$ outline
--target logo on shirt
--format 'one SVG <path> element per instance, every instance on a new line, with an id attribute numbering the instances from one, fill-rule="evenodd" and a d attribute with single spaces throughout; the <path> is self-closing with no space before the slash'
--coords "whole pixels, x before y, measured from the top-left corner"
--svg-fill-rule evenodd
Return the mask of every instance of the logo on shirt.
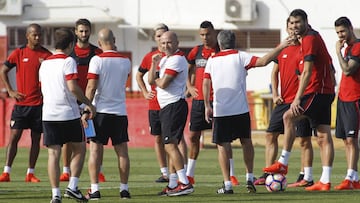
<path id="1" fill-rule="evenodd" d="M 196 59 L 195 62 L 196 67 L 205 67 L 207 62 L 207 59 Z"/>
<path id="2" fill-rule="evenodd" d="M 29 58 L 23 58 L 23 62 L 28 62 L 29 60 Z"/>
<path id="3" fill-rule="evenodd" d="M 283 58 L 287 58 L 288 55 L 287 54 L 283 54 L 282 57 Z"/>

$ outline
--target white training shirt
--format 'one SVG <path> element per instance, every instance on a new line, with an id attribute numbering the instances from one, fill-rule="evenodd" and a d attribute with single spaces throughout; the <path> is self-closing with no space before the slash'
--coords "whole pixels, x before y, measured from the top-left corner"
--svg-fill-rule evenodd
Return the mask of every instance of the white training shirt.
<path id="1" fill-rule="evenodd" d="M 41 84 L 41 89 L 43 97 L 43 102 L 42 121 L 65 121 L 80 118 L 79 106 L 78 106 L 76 97 L 70 92 L 67 86 L 66 82 L 69 80 L 78 80 L 77 71 L 77 65 L 75 60 L 71 57 L 69 57 L 63 53 L 56 53 L 49 57 L 41 63 L 39 74 L 39 80 Z"/>
<path id="2" fill-rule="evenodd" d="M 205 70 L 204 77 L 211 79 L 213 90 L 213 117 L 219 117 L 237 115 L 249 112 L 246 90 L 246 82 L 247 70 L 255 66 L 257 58 L 244 52 L 236 50 L 224 50 L 211 57 L 210 57 L 206 65 Z"/>
<path id="3" fill-rule="evenodd" d="M 126 83 L 131 70 L 131 64 L 130 60 L 126 57 L 115 51 L 109 50 L 95 56 L 90 60 L 88 74 L 87 79 L 97 79 L 98 81 L 97 89 L 95 93 L 93 101 L 93 105 L 96 106 L 96 111 L 100 113 L 105 113 L 119 115 L 127 115 L 126 106 Z"/>
<path id="4" fill-rule="evenodd" d="M 170 56 L 164 56 L 161 60 L 159 64 L 160 71 L 158 76 L 161 78 L 166 74 L 174 76 L 173 80 L 170 82 L 169 86 L 164 89 L 157 87 L 157 97 L 160 107 L 160 108 L 164 108 L 166 105 L 177 102 L 181 99 L 185 98 L 186 82 L 188 75 L 188 64 L 183 52 L 179 50 Z"/>

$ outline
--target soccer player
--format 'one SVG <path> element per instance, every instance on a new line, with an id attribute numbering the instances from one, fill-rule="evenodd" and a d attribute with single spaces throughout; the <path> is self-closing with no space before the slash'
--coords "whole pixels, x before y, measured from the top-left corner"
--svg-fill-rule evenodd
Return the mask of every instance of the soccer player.
<path id="1" fill-rule="evenodd" d="M 169 30 L 165 24 L 161 23 L 154 27 L 153 32 L 154 30 L 154 39 L 157 44 L 157 50 L 151 52 L 145 55 L 141 63 L 136 75 L 136 79 L 139 87 L 143 94 L 145 99 L 149 100 L 149 112 L 148 112 L 150 128 L 150 133 L 155 136 L 155 151 L 156 155 L 160 168 L 161 176 L 154 182 L 168 182 L 168 170 L 166 158 L 166 153 L 164 147 L 161 136 L 161 125 L 159 117 L 160 106 L 159 106 L 156 95 L 156 85 L 151 85 L 151 89 L 149 92 L 145 84 L 143 77 L 150 69 L 152 60 L 152 56 L 159 53 L 162 53 L 161 49 L 160 40 L 161 35 L 165 32 Z"/>
<path id="2" fill-rule="evenodd" d="M 106 146 L 110 137 L 117 157 L 120 180 L 120 197 L 124 199 L 131 198 L 128 186 L 128 181 L 130 169 L 130 162 L 128 154 L 128 122 L 125 99 L 126 99 L 126 82 L 131 70 L 131 63 L 129 59 L 123 56 L 116 51 L 115 42 L 115 38 L 112 31 L 107 28 L 102 28 L 98 34 L 98 43 L 103 51 L 102 54 L 93 57 L 90 62 L 88 74 L 88 82 L 86 90 L 86 95 L 93 103 L 96 107 L 96 114 L 94 121 L 96 136 L 88 138 L 90 145 L 90 153 L 88 163 L 88 167 L 91 184 L 91 188 L 88 194 L 88 199 L 97 199 L 101 198 L 98 182 L 99 183 L 98 175 L 103 158 L 104 144 Z M 88 114 L 84 114 L 82 118 L 87 119 Z M 87 123 L 83 121 L 85 128 Z"/>
<path id="3" fill-rule="evenodd" d="M 91 31 L 91 22 L 87 19 L 78 19 L 75 23 L 75 27 L 76 43 L 70 55 L 72 57 L 76 60 L 77 64 L 79 81 L 78 82 L 85 95 L 85 91 L 87 83 L 87 73 L 90 60 L 93 56 L 100 54 L 103 51 L 97 47 L 89 42 Z M 70 166 L 72 151 L 68 144 L 63 144 L 62 150 L 63 172 L 60 177 L 60 181 L 69 181 L 70 175 L 71 175 Z M 99 182 L 105 182 L 105 177 L 100 170 L 99 177 Z"/>
<path id="4" fill-rule="evenodd" d="M 205 108 L 204 103 L 204 99 L 202 90 L 203 76 L 204 71 L 208 58 L 218 52 L 219 52 L 219 47 L 216 38 L 217 33 L 213 25 L 210 21 L 203 21 L 200 25 L 199 34 L 203 44 L 194 47 L 188 54 L 187 58 L 189 65 L 189 73 L 187 85 L 188 91 L 193 98 L 191 110 L 190 115 L 190 147 L 187 170 L 186 173 L 190 182 L 194 185 L 195 181 L 194 177 L 196 162 L 199 154 L 200 148 L 200 138 L 202 135 L 202 131 L 212 128 L 212 123 L 207 123 L 205 120 L 204 110 Z M 234 163 L 232 157 L 232 149 L 229 153 L 230 161 L 230 177 L 233 185 L 239 185 L 238 181 L 234 174 Z M 212 103 L 212 96 L 209 97 Z"/>
<path id="5" fill-rule="evenodd" d="M 10 137 L 6 153 L 6 161 L 4 170 L 0 177 L 0 182 L 9 182 L 10 178 L 11 168 L 17 152 L 18 144 L 24 129 L 31 129 L 31 144 L 27 174 L 25 178 L 25 182 L 40 182 L 40 180 L 34 175 L 36 162 L 39 154 L 42 129 L 41 117 L 42 107 L 42 97 L 39 85 L 39 78 L 38 73 L 41 62 L 53 54 L 40 44 L 42 33 L 41 26 L 37 24 L 30 24 L 26 30 L 26 34 L 27 44 L 14 50 L 6 60 L 1 68 L 0 75 L 10 97 L 15 99 L 16 102 L 12 112 L 10 126 Z M 16 82 L 17 90 L 11 87 L 8 76 L 9 71 L 16 66 Z"/>
<path id="6" fill-rule="evenodd" d="M 345 152 L 347 163 L 347 173 L 345 179 L 338 185 L 334 187 L 337 190 L 360 189 L 360 186 L 358 174 L 358 166 L 359 152 L 358 139 L 360 116 L 359 109 L 360 105 L 360 40 L 355 35 L 351 21 L 346 17 L 340 17 L 335 22 L 335 30 L 339 39 L 336 43 L 336 52 L 342 72 L 342 76 L 339 91 L 337 105 L 336 130 L 335 134 L 337 138 L 342 139 L 345 145 Z M 346 43 L 347 46 L 343 57 L 341 51 Z"/>
<path id="7" fill-rule="evenodd" d="M 77 69 L 75 60 L 68 56 L 73 48 L 74 44 L 74 35 L 70 29 L 61 28 L 56 30 L 54 35 L 55 53 L 44 61 L 41 65 L 39 72 L 39 80 L 41 84 L 41 90 L 44 100 L 42 117 L 44 132 L 44 144 L 48 149 L 48 173 L 49 179 L 52 189 L 52 198 L 51 203 L 56 203 L 61 202 L 61 196 L 59 186 L 60 167 L 59 164 L 61 153 L 61 148 L 64 143 L 69 143 L 73 150 L 72 161 L 70 166 L 72 174 L 67 188 L 64 195 L 66 197 L 75 199 L 79 201 L 87 201 L 78 188 L 79 179 L 83 166 L 86 153 L 86 146 L 84 140 L 83 131 L 80 118 L 80 112 L 77 100 L 85 104 L 85 111 L 89 112 L 91 117 L 96 114 L 95 108 L 83 93 L 77 82 Z"/>
<path id="8" fill-rule="evenodd" d="M 289 109 L 290 105 L 294 98 L 299 84 L 298 75 L 298 70 L 300 59 L 300 45 L 298 40 L 296 39 L 293 44 L 283 49 L 274 61 L 274 64 L 271 77 L 273 101 L 276 105 L 272 113 L 265 139 L 265 162 L 267 167 L 273 164 L 278 153 L 278 136 L 284 133 L 283 114 Z M 303 173 L 299 175 L 298 180 L 293 184 L 289 184 L 288 187 L 305 187 L 313 184 L 312 173 L 312 168 L 313 152 L 311 138 L 312 130 L 308 119 L 302 119 L 296 122 L 296 136 L 300 137 L 301 154 L 301 168 Z M 253 183 L 256 185 L 264 185 L 268 174 L 266 172 Z M 293 35 L 293 33 L 289 27 L 289 17 L 287 20 L 287 31 L 289 35 Z M 278 91 L 279 81 L 279 75 L 280 77 L 280 95 Z"/>
<path id="9" fill-rule="evenodd" d="M 243 150 L 243 154 L 246 170 L 246 185 L 248 192 L 255 193 L 256 189 L 253 183 L 254 148 L 252 143 L 249 110 L 246 93 L 246 80 L 247 72 L 250 68 L 264 66 L 271 62 L 271 60 L 277 56 L 284 47 L 288 46 L 288 39 L 283 42 L 273 50 L 264 56 L 260 58 L 253 56 L 235 49 L 235 35 L 233 31 L 225 30 L 219 33 L 217 37 L 220 49 L 220 52 L 209 58 L 205 68 L 203 88 L 205 107 L 205 120 L 210 123 L 212 116 L 214 121 L 213 138 L 213 143 L 217 144 L 218 152 L 218 157 L 223 177 L 224 186 L 217 190 L 217 194 L 233 194 L 232 184 L 230 180 L 230 176 L 229 171 L 230 167 L 229 158 L 229 152 L 231 149 L 231 142 L 239 137 Z M 213 108 L 210 102 L 210 96 L 211 84 L 213 88 Z"/>
<path id="10" fill-rule="evenodd" d="M 188 108 L 185 98 L 186 80 L 187 82 L 188 71 L 187 62 L 183 52 L 178 49 L 178 39 L 176 34 L 170 30 L 161 35 L 160 40 L 162 51 L 167 55 L 163 57 L 160 53 L 152 56 L 152 62 L 148 77 L 149 85 L 157 85 L 157 96 L 160 107 L 160 117 L 162 137 L 169 160 L 169 184 L 158 194 L 172 196 L 185 195 L 193 192 L 194 190 L 186 175 L 184 165 L 184 161 L 179 150 L 178 144 L 183 136 L 183 131 L 186 123 Z"/>
<path id="11" fill-rule="evenodd" d="M 308 191 L 329 191 L 331 186 L 330 179 L 334 154 L 334 148 L 330 130 L 331 116 L 331 107 L 334 97 L 334 88 L 335 84 L 334 71 L 332 64 L 332 60 L 320 35 L 317 31 L 313 30 L 308 23 L 306 12 L 300 9 L 295 9 L 290 14 L 290 27 L 300 39 L 301 47 L 301 60 L 299 70 L 301 74 L 300 76 L 299 85 L 296 95 L 288 110 L 284 114 L 284 143 L 280 158 L 272 165 L 263 169 L 264 172 L 271 173 L 279 173 L 286 174 L 288 170 L 288 162 L 295 137 L 295 125 L 296 120 L 305 116 L 309 117 L 313 122 L 312 126 L 316 126 L 317 139 L 320 149 L 322 164 L 322 173 L 320 181 L 311 186 L 304 188 Z"/>

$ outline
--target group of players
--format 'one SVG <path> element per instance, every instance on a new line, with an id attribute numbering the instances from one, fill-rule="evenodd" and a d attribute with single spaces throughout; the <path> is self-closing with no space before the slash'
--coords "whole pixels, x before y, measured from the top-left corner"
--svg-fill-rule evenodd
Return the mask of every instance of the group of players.
<path id="1" fill-rule="evenodd" d="M 219 162 L 223 176 L 223 186 L 216 191 L 220 194 L 233 194 L 232 186 L 239 184 L 235 176 L 231 142 L 239 138 L 242 145 L 246 172 L 246 187 L 249 192 L 256 192 L 256 185 L 261 185 L 269 173 L 287 173 L 290 154 L 296 136 L 300 136 L 302 149 L 301 174 L 292 187 L 304 187 L 309 191 L 326 191 L 331 189 L 330 178 L 334 156 L 334 149 L 330 129 L 331 107 L 335 94 L 334 70 L 331 58 L 321 37 L 308 23 L 305 11 L 297 8 L 291 12 L 287 22 L 288 37 L 270 52 L 262 57 L 256 57 L 235 49 L 235 33 L 225 29 L 218 34 L 210 21 L 201 22 L 199 33 L 203 44 L 193 48 L 187 56 L 178 49 L 178 36 L 163 23 L 154 27 L 154 39 L 157 43 L 158 49 L 145 55 L 135 78 L 145 98 L 149 100 L 149 115 L 150 131 L 155 137 L 155 151 L 160 166 L 161 176 L 155 181 L 169 183 L 158 195 L 173 196 L 190 194 L 194 191 L 196 162 L 200 149 L 200 138 L 204 130 L 213 129 L 213 142 L 217 145 Z M 49 178 L 52 186 L 53 202 L 61 202 L 59 180 L 70 180 L 64 196 L 84 200 L 101 198 L 98 183 L 105 180 L 101 170 L 104 143 L 111 137 L 119 161 L 120 185 L 120 198 L 130 198 L 127 185 L 130 161 L 127 152 L 127 119 L 125 105 L 125 88 L 121 84 L 125 83 L 130 70 L 130 61 L 117 53 L 113 33 L 108 29 L 101 29 L 98 38 L 100 49 L 89 43 L 91 24 L 87 19 L 78 19 L 75 29 L 77 41 L 75 48 L 72 43 L 73 37 L 69 30 L 59 29 L 55 34 L 56 50 L 53 54 L 40 45 L 41 27 L 36 24 L 29 25 L 26 34 L 28 45 L 17 49 L 9 56 L 2 67 L 0 74 L 10 97 L 17 99 L 11 119 L 11 136 L 7 151 L 7 159 L 0 182 L 10 181 L 11 166 L 17 151 L 17 144 L 24 128 L 31 128 L 32 146 L 30 150 L 29 166 L 25 182 L 40 182 L 34 174 L 35 165 L 39 152 L 40 135 L 44 127 L 44 144 L 49 148 Z M 347 164 L 346 178 L 335 189 L 360 189 L 357 167 L 359 152 L 358 141 L 360 82 L 359 74 L 360 58 L 359 40 L 355 36 L 350 20 L 343 16 L 335 21 L 335 29 L 339 39 L 336 45 L 336 52 L 343 72 L 338 95 L 336 137 L 344 140 Z M 264 174 L 256 180 L 253 174 L 254 150 L 251 138 L 250 119 L 246 93 L 246 77 L 248 69 L 266 65 L 272 61 L 276 62 L 271 75 L 273 98 L 275 105 L 267 132 Z M 91 188 L 85 197 L 77 187 L 84 159 L 85 143 L 78 125 L 80 121 L 87 127 L 87 120 L 93 118 L 98 137 L 88 139 L 90 146 L 89 172 L 91 179 Z M 310 138 L 313 130 L 319 145 L 323 169 L 320 180 L 314 183 L 312 175 L 313 152 Z M 188 111 L 185 96 L 193 97 L 190 115 L 190 150 L 188 160 L 183 134 Z M 120 85 L 111 77 L 104 77 L 108 74 L 102 67 L 103 61 L 108 67 L 120 66 L 123 77 Z M 17 69 L 16 77 L 17 91 L 11 87 L 7 74 L 15 65 Z M 275 161 L 278 150 L 277 137 L 283 133 L 285 139 L 279 160 Z M 64 172 L 61 177 L 58 169 L 60 153 L 63 144 L 64 164 Z M 64 136 L 71 131 L 80 132 L 78 137 L 65 137 L 58 140 L 56 136 Z M 114 126 L 119 126 L 116 137 L 108 134 Z M 58 73 L 50 68 L 56 66 L 64 68 L 63 73 Z M 147 89 L 144 77 L 147 72 L 151 90 Z M 84 104 L 81 117 L 76 99 Z M 51 84 L 58 80 L 61 87 L 54 88 Z M 62 91 L 65 96 L 58 99 L 56 93 Z M 118 103 L 105 99 L 115 97 Z M 109 91 L 117 86 L 120 92 Z M 66 129 L 61 135 L 58 129 Z M 43 85 L 40 90 L 38 81 Z M 60 75 L 65 81 L 59 80 Z M 40 63 L 42 68 L 39 74 Z"/>

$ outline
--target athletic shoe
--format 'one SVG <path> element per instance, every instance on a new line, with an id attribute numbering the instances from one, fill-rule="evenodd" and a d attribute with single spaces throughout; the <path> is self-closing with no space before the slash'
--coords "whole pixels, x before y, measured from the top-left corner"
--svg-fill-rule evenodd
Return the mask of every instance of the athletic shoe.
<path id="1" fill-rule="evenodd" d="M 195 180 L 194 177 L 188 176 L 187 176 L 189 183 L 193 185 L 195 184 Z"/>
<path id="2" fill-rule="evenodd" d="M 305 190 L 308 191 L 329 191 L 331 187 L 331 183 L 327 183 L 325 184 L 319 181 L 317 182 L 313 185 L 308 187 L 305 187 Z"/>
<path id="3" fill-rule="evenodd" d="M 239 185 L 239 183 L 236 177 L 234 176 L 230 176 L 230 179 L 233 186 Z"/>
<path id="4" fill-rule="evenodd" d="M 61 197 L 57 196 L 53 197 L 55 198 L 51 198 L 53 199 L 49 202 L 52 203 L 61 203 L 62 202 Z"/>
<path id="5" fill-rule="evenodd" d="M 304 174 L 299 174 L 298 178 L 297 178 L 296 182 L 299 182 L 303 180 L 304 178 Z"/>
<path id="6" fill-rule="evenodd" d="M 162 191 L 158 193 L 158 196 L 167 196 L 169 191 L 172 190 L 174 190 L 169 187 L 167 185 Z"/>
<path id="7" fill-rule="evenodd" d="M 59 180 L 62 182 L 69 181 L 70 177 L 70 174 L 65 172 L 63 173 L 62 173 Z"/>
<path id="8" fill-rule="evenodd" d="M 247 181 L 246 186 L 248 194 L 249 193 L 256 193 L 256 189 L 252 181 Z"/>
<path id="9" fill-rule="evenodd" d="M 194 189 L 191 183 L 186 184 L 180 183 L 179 182 L 178 186 L 173 189 L 169 190 L 167 194 L 169 195 L 167 196 L 175 196 L 186 195 L 191 193 L 194 192 Z"/>
<path id="10" fill-rule="evenodd" d="M 122 190 L 120 193 L 120 197 L 123 199 L 130 199 L 131 197 L 129 191 L 125 190 Z"/>
<path id="11" fill-rule="evenodd" d="M 289 184 L 286 186 L 290 188 L 295 187 L 308 187 L 314 185 L 314 182 L 312 181 L 307 181 L 303 179 L 302 181 L 301 179 L 301 181 L 290 184 Z"/>
<path id="12" fill-rule="evenodd" d="M 36 177 L 35 176 L 33 173 L 30 173 L 26 175 L 25 182 L 30 182 L 34 183 L 41 182 L 39 181 L 41 180 Z"/>
<path id="13" fill-rule="evenodd" d="M 101 182 L 106 182 L 106 180 L 104 175 L 101 171 L 98 175 L 98 181 Z"/>
<path id="14" fill-rule="evenodd" d="M 74 191 L 69 188 L 68 188 L 65 190 L 64 197 L 69 198 L 76 199 L 78 201 L 83 202 L 87 202 L 88 200 L 85 196 L 84 197 L 80 190 L 79 191 L 77 187 L 75 191 Z"/>
<path id="15" fill-rule="evenodd" d="M 224 184 L 222 187 L 217 190 L 217 194 L 234 194 L 234 193 L 233 189 L 226 190 Z"/>
<path id="16" fill-rule="evenodd" d="M 264 173 L 264 174 L 254 181 L 254 185 L 265 185 L 265 181 L 267 176 L 268 176 L 268 173 Z"/>
<path id="17" fill-rule="evenodd" d="M 353 189 L 353 185 L 352 181 L 351 181 L 347 179 L 344 180 L 338 185 L 334 187 L 334 189 L 339 190 L 351 190 Z"/>
<path id="18" fill-rule="evenodd" d="M 93 193 L 90 192 L 92 191 L 88 191 L 87 196 L 86 194 L 86 199 L 91 200 L 99 200 L 101 197 L 100 191 L 97 191 Z"/>
<path id="19" fill-rule="evenodd" d="M 360 181 L 355 181 L 351 182 L 353 183 L 353 188 L 356 189 L 360 189 Z"/>
<path id="20" fill-rule="evenodd" d="M 155 182 L 160 183 L 170 182 L 169 181 L 169 180 L 167 176 L 161 175 L 157 180 L 156 178 Z"/>
<path id="21" fill-rule="evenodd" d="M 3 172 L 0 177 L 0 182 L 10 182 L 10 174 L 5 172 Z"/>
<path id="22" fill-rule="evenodd" d="M 263 170 L 264 172 L 273 174 L 278 173 L 285 175 L 287 174 L 288 170 L 288 166 L 285 165 L 279 162 L 275 162 L 275 163 L 268 167 L 263 168 Z"/>

